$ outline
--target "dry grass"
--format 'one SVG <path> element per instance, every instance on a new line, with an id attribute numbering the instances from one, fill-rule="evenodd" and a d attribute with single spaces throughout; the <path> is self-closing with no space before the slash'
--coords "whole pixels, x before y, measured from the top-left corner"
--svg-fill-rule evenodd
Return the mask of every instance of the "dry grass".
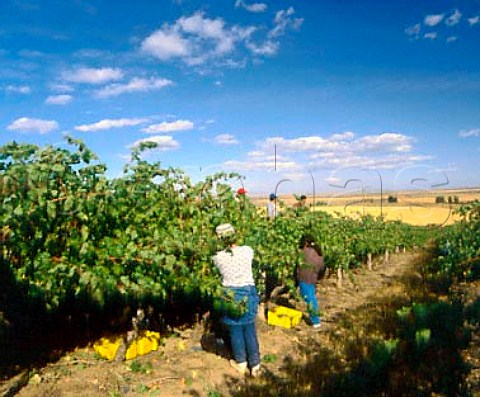
<path id="1" fill-rule="evenodd" d="M 474 188 L 456 189 L 429 191 L 418 191 L 384 192 L 383 197 L 384 202 L 381 211 L 379 194 L 359 195 L 346 195 L 342 196 L 334 195 L 320 195 L 315 198 L 316 210 L 321 210 L 329 213 L 356 217 L 364 215 L 380 216 L 381 212 L 386 220 L 394 221 L 396 220 L 415 225 L 448 225 L 459 219 L 458 215 L 454 214 L 454 210 L 461 204 L 480 199 L 480 189 Z M 279 206 L 292 206 L 296 201 L 293 194 L 279 197 Z M 442 195 L 447 203 L 449 198 L 456 198 L 460 204 L 436 204 L 436 198 Z M 253 202 L 261 207 L 265 207 L 268 200 L 264 197 L 252 197 Z M 391 195 L 397 198 L 397 203 L 387 203 L 386 199 Z M 307 205 L 313 206 L 313 197 L 307 195 Z"/>
<path id="2" fill-rule="evenodd" d="M 400 205 L 396 206 L 387 206 L 382 208 L 383 217 L 388 221 L 401 221 L 412 225 L 423 226 L 432 224 L 437 225 L 445 225 L 450 224 L 459 219 L 457 215 L 453 214 L 453 210 L 447 207 L 419 206 L 405 206 Z M 380 216 L 381 212 L 380 206 L 367 206 L 354 205 L 350 206 L 330 206 L 316 207 L 320 210 L 333 214 L 345 215 L 355 217 L 365 215 Z"/>

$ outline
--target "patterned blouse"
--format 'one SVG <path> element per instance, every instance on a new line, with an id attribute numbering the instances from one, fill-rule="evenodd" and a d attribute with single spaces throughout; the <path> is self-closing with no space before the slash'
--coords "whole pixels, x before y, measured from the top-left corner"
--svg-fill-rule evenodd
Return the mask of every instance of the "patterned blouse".
<path id="1" fill-rule="evenodd" d="M 254 253 L 253 249 L 248 246 L 235 246 L 230 249 L 221 251 L 212 257 L 214 263 L 221 273 L 222 279 L 222 285 L 226 287 L 241 287 L 254 285 L 254 282 L 252 270 L 252 264 Z"/>

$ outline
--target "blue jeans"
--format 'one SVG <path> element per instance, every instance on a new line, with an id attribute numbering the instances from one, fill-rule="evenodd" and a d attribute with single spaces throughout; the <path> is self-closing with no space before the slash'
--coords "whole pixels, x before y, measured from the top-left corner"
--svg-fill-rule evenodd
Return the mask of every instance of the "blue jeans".
<path id="1" fill-rule="evenodd" d="M 255 286 L 247 286 L 243 287 L 232 287 L 228 289 L 234 292 L 234 297 L 236 302 L 240 302 L 246 299 L 245 312 L 241 317 L 233 317 L 225 315 L 222 320 L 229 330 L 232 352 L 234 360 L 238 363 L 248 362 L 249 367 L 252 368 L 260 363 L 259 345 L 256 330 L 255 320 L 258 312 L 258 308 L 259 300 L 257 291 Z"/>
<path id="2" fill-rule="evenodd" d="M 316 284 L 311 284 L 300 282 L 299 283 L 300 292 L 308 307 L 309 317 L 313 325 L 320 324 L 319 307 L 318 302 L 316 296 Z"/>
<path id="3" fill-rule="evenodd" d="M 252 368 L 261 363 L 260 362 L 259 344 L 258 342 L 255 322 L 251 322 L 243 325 L 239 325 L 227 324 L 230 336 L 232 352 L 234 360 L 238 363 L 248 362 L 249 368 Z"/>

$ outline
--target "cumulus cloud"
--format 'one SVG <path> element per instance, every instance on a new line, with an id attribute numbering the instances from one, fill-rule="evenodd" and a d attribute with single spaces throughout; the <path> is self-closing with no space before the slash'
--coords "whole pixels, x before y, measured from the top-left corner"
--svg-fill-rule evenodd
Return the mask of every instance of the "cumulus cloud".
<path id="1" fill-rule="evenodd" d="M 272 137 L 257 143 L 256 148 L 246 154 L 244 159 L 233 159 L 224 163 L 223 167 L 240 172 L 271 172 L 276 171 L 281 173 L 281 177 L 285 178 L 289 175 L 298 175 L 304 178 L 306 170 L 315 171 L 323 170 L 356 169 L 372 170 L 385 169 L 396 169 L 431 160 L 431 156 L 414 153 L 413 138 L 403 134 L 395 132 L 358 136 L 352 132 L 348 131 L 323 137 L 315 135 L 289 139 L 281 137 Z"/>
<path id="2" fill-rule="evenodd" d="M 445 20 L 445 23 L 449 26 L 453 26 L 459 23 L 461 19 L 462 15 L 462 13 L 457 9 L 455 9 L 453 13 Z"/>
<path id="3" fill-rule="evenodd" d="M 152 142 L 158 145 L 155 150 L 162 151 L 166 151 L 175 150 L 179 148 L 180 146 L 179 142 L 173 139 L 173 137 L 164 135 L 158 135 L 138 140 L 132 144 L 132 147 L 138 147 L 141 143 Z"/>
<path id="4" fill-rule="evenodd" d="M 233 135 L 229 134 L 220 134 L 215 137 L 214 140 L 215 143 L 221 145 L 235 145 L 239 143 L 239 142 Z"/>
<path id="5" fill-rule="evenodd" d="M 55 105 L 65 105 L 69 103 L 74 99 L 71 95 L 61 94 L 63 95 L 58 95 L 48 96 L 46 100 L 45 101 L 46 104 Z"/>
<path id="6" fill-rule="evenodd" d="M 166 133 L 176 132 L 177 131 L 190 130 L 194 128 L 194 122 L 187 120 L 178 120 L 171 122 L 164 122 L 156 124 L 153 124 L 147 127 L 142 129 L 142 132 L 149 133 L 149 134 Z"/>
<path id="7" fill-rule="evenodd" d="M 87 124 L 75 126 L 75 130 L 85 132 L 97 131 L 102 130 L 108 130 L 114 128 L 119 128 L 135 126 L 139 125 L 148 121 L 148 119 L 142 118 L 135 118 L 131 119 L 127 118 L 123 118 L 119 119 L 105 119 L 91 124 Z"/>
<path id="8" fill-rule="evenodd" d="M 419 23 L 405 29 L 406 34 L 417 39 L 421 38 L 432 40 L 439 37 L 439 33 L 442 34 L 445 27 L 439 26 L 442 22 L 449 28 L 456 26 L 461 22 L 463 15 L 458 9 L 454 9 L 450 14 L 445 13 L 439 14 L 431 14 L 424 17 L 423 24 Z M 440 32 L 428 32 L 422 35 L 421 37 L 422 25 L 428 28 L 432 28 L 434 27 Z M 476 16 L 467 19 L 470 26 L 474 25 L 480 21 L 480 16 Z M 450 34 L 446 39 L 446 42 L 451 42 L 456 41 L 458 37 Z"/>
<path id="9" fill-rule="evenodd" d="M 279 49 L 279 43 L 271 40 L 268 40 L 260 44 L 249 42 L 246 43 L 246 47 L 252 52 L 252 54 L 259 56 L 271 56 L 276 55 Z"/>
<path id="10" fill-rule="evenodd" d="M 103 88 L 97 90 L 93 93 L 99 98 L 104 98 L 116 96 L 126 93 L 140 92 L 155 91 L 164 88 L 173 84 L 172 80 L 161 78 L 151 78 L 147 79 L 143 78 L 133 78 L 127 83 L 117 83 L 111 84 Z"/>
<path id="11" fill-rule="evenodd" d="M 69 82 L 74 83 L 97 84 L 104 84 L 113 81 L 119 80 L 124 77 L 124 73 L 121 69 L 117 68 L 78 68 L 76 69 L 62 72 L 61 76 L 63 80 Z"/>
<path id="12" fill-rule="evenodd" d="M 265 171 L 269 172 L 276 171 L 294 173 L 301 172 L 302 166 L 294 159 L 286 155 L 278 153 L 275 155 L 272 151 L 260 149 L 258 150 L 253 150 L 247 153 L 245 158 L 241 160 L 230 160 L 223 163 L 224 168 L 240 172 L 251 171 Z"/>
<path id="13" fill-rule="evenodd" d="M 273 29 L 269 33 L 269 38 L 278 37 L 282 35 L 285 34 L 286 30 L 290 28 L 295 29 L 299 29 L 303 22 L 303 18 L 293 18 L 293 15 L 295 12 L 293 7 L 291 7 L 286 10 L 282 10 L 278 11 L 275 15 L 274 21 L 275 25 Z"/>
<path id="14" fill-rule="evenodd" d="M 244 36 L 249 34 L 248 31 L 237 26 L 227 28 L 225 22 L 222 18 L 211 19 L 206 17 L 203 13 L 198 12 L 189 17 L 181 17 L 172 25 L 164 24 L 161 29 L 157 30 L 143 41 L 141 45 L 142 51 L 163 61 L 178 58 L 182 59 L 186 63 L 192 65 L 200 64 L 211 58 L 220 57 L 233 51 L 237 41 L 241 40 Z"/>
<path id="15" fill-rule="evenodd" d="M 268 30 L 255 26 L 249 26 L 243 27 L 239 25 L 230 26 L 221 18 L 207 18 L 203 12 L 197 12 L 190 16 L 184 16 L 171 24 L 163 24 L 161 28 L 155 31 L 141 42 L 140 47 L 141 52 L 163 61 L 179 60 L 190 66 L 200 66 L 210 62 L 215 65 L 234 67 L 243 67 L 245 63 L 244 56 L 241 52 L 242 47 L 256 56 L 265 55 L 273 55 L 278 52 L 279 44 L 278 39 L 288 30 L 299 29 L 304 19 L 294 17 L 294 8 L 276 12 L 272 27 Z M 253 12 L 258 12 L 265 7 L 263 3 L 247 4 L 241 0 L 238 0 L 235 6 L 246 8 Z M 255 33 L 260 36 L 263 32 L 263 37 L 254 38 Z"/>
<path id="16" fill-rule="evenodd" d="M 468 18 L 468 22 L 470 26 L 472 26 L 478 24 L 480 21 L 480 16 L 476 16 L 474 17 Z"/>
<path id="17" fill-rule="evenodd" d="M 187 56 L 190 52 L 190 45 L 189 41 L 183 38 L 180 32 L 175 31 L 174 29 L 167 26 L 165 26 L 161 29 L 156 31 L 144 40 L 141 45 L 141 50 L 161 60 L 167 60 L 173 58 Z"/>
<path id="18" fill-rule="evenodd" d="M 405 29 L 405 33 L 408 35 L 418 39 L 421 31 L 421 24 L 419 23 Z"/>
<path id="19" fill-rule="evenodd" d="M 335 169 L 333 170 L 354 168 L 370 170 L 378 169 L 391 170 L 413 165 L 425 161 L 431 160 L 432 156 L 422 155 L 393 155 L 391 154 L 379 157 L 369 157 L 358 154 L 346 157 L 338 156 L 332 156 L 325 159 L 317 159 L 317 161 L 309 164 L 311 168 Z M 339 181 L 330 181 L 330 183 L 336 183 Z"/>
<path id="20" fill-rule="evenodd" d="M 354 149 L 361 152 L 365 151 L 388 152 L 398 152 L 403 153 L 412 151 L 412 138 L 409 137 L 402 134 L 391 132 L 387 132 L 381 134 L 362 137 L 352 143 L 351 148 L 355 145 Z"/>
<path id="21" fill-rule="evenodd" d="M 476 129 L 463 130 L 459 132 L 458 136 L 464 138 L 471 137 L 480 137 L 480 128 L 476 128 Z"/>
<path id="22" fill-rule="evenodd" d="M 227 161 L 223 164 L 226 168 L 238 171 L 272 171 L 275 169 L 279 171 L 298 171 L 302 168 L 299 164 L 294 161 L 282 160 L 266 159 L 262 160 L 258 159 L 255 161 L 250 160 L 244 161 L 239 161 L 233 160 Z"/>
<path id="23" fill-rule="evenodd" d="M 353 132 L 347 131 L 346 132 L 333 134 L 330 138 L 330 140 L 335 141 L 347 141 L 353 139 L 355 135 Z"/>
<path id="24" fill-rule="evenodd" d="M 350 152 L 352 153 L 370 151 L 369 152 L 407 152 L 412 149 L 412 138 L 398 133 L 391 132 L 355 138 L 355 134 L 351 132 L 346 132 L 342 134 L 335 134 L 328 138 L 324 138 L 319 136 L 311 136 L 288 139 L 281 137 L 267 138 L 262 145 L 263 148 L 271 147 L 275 146 L 282 150 L 294 152 L 307 152 L 312 151 L 320 153 L 337 152 Z"/>
<path id="25" fill-rule="evenodd" d="M 56 130 L 60 127 L 57 121 L 23 117 L 18 119 L 17 119 L 7 126 L 7 130 L 13 131 L 28 132 L 32 132 L 36 133 L 45 134 Z"/>
<path id="26" fill-rule="evenodd" d="M 8 85 L 5 89 L 5 91 L 12 93 L 22 94 L 26 95 L 31 93 L 31 88 L 28 86 L 23 85 L 23 86 Z"/>
<path id="27" fill-rule="evenodd" d="M 241 0 L 237 0 L 235 4 L 236 9 L 237 8 L 242 8 L 250 12 L 254 13 L 258 13 L 265 12 L 268 8 L 267 4 L 263 3 L 254 3 L 248 4 L 245 2 Z"/>
<path id="28" fill-rule="evenodd" d="M 437 25 L 441 23 L 444 19 L 445 18 L 445 14 L 437 14 L 435 15 L 427 15 L 424 19 L 425 26 L 426 25 L 432 27 Z"/>
<path id="29" fill-rule="evenodd" d="M 267 138 L 261 146 L 265 149 L 269 147 L 276 147 L 281 150 L 297 152 L 318 150 L 323 147 L 324 148 L 329 142 L 324 138 L 317 136 L 310 136 L 306 137 L 301 137 L 292 139 L 288 139 L 280 137 Z"/>

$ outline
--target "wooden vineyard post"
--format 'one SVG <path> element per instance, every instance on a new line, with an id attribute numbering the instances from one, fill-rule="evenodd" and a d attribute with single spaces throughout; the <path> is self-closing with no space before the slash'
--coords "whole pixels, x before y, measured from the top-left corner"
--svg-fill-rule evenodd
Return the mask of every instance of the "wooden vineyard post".
<path id="1" fill-rule="evenodd" d="M 367 264 L 368 270 L 372 271 L 373 270 L 372 259 L 372 255 L 373 254 L 369 253 L 367 255 Z"/>
<path id="2" fill-rule="evenodd" d="M 389 261 L 389 250 L 387 249 L 385 250 L 384 259 L 384 263 L 388 263 Z"/>
<path id="3" fill-rule="evenodd" d="M 343 283 L 343 269 L 340 267 L 338 267 L 337 272 L 337 287 L 342 287 Z"/>

